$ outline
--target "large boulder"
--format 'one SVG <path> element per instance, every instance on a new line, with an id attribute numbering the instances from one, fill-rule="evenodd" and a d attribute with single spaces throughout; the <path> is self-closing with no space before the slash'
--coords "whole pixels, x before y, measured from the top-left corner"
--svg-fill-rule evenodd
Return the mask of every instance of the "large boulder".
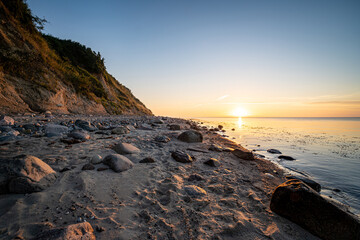
<path id="1" fill-rule="evenodd" d="M 112 170 L 116 172 L 120 172 L 125 171 L 133 167 L 133 162 L 124 156 L 119 154 L 109 154 L 111 155 L 106 156 L 103 161 L 104 164 L 109 166 Z"/>
<path id="2" fill-rule="evenodd" d="M 33 156 L 27 155 L 21 155 L 11 159 L 0 159 L 0 193 L 29 193 L 41 191 L 48 187 L 55 181 L 56 177 L 56 172 L 48 165 L 44 162 L 38 158 Z"/>
<path id="3" fill-rule="evenodd" d="M 232 152 L 234 155 L 243 160 L 254 160 L 254 156 L 252 152 L 244 148 L 240 148 L 242 149 L 236 149 L 233 151 Z"/>
<path id="4" fill-rule="evenodd" d="M 132 154 L 139 153 L 140 151 L 139 149 L 131 144 L 127 143 L 118 143 L 120 144 L 116 144 L 112 149 L 119 154 L 124 154 L 122 155 L 128 154 Z"/>
<path id="5" fill-rule="evenodd" d="M 41 233 L 32 240 L 50 240 L 48 239 L 55 240 L 65 240 L 63 239 L 70 240 L 95 240 L 96 238 L 94 234 L 94 231 L 91 225 L 87 222 L 82 222 L 84 223 L 73 224 L 68 226 L 64 228 L 58 228 L 54 229 Z"/>
<path id="6" fill-rule="evenodd" d="M 350 239 L 360 239 L 360 221 L 354 216 L 323 197 L 306 184 L 299 180 L 290 180 L 277 187 L 272 196 L 270 206 L 271 210 L 280 215 L 296 223 L 315 235 L 323 239 L 333 240 Z"/>
<path id="7" fill-rule="evenodd" d="M 179 140 L 185 142 L 190 143 L 201 142 L 203 141 L 203 137 L 201 133 L 197 131 L 192 130 L 188 130 L 180 134 L 178 137 Z"/>

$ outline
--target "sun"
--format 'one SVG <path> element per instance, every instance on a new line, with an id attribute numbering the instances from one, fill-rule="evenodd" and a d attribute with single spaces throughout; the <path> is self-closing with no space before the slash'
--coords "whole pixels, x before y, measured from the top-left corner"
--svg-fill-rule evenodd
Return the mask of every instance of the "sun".
<path id="1" fill-rule="evenodd" d="M 241 107 L 237 107 L 239 108 L 234 109 L 232 113 L 232 116 L 237 117 L 245 117 L 249 115 L 249 112 L 245 109 Z"/>

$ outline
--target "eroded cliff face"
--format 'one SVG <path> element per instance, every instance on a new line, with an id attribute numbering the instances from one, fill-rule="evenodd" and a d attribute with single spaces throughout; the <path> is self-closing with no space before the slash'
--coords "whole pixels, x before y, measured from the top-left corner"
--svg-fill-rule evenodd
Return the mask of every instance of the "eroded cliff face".
<path id="1" fill-rule="evenodd" d="M 49 36 L 44 36 L 36 30 L 33 19 L 27 20 L 26 15 L 32 16 L 26 5 L 22 0 L 6 1 L 0 0 L 0 114 L 50 111 L 55 113 L 98 114 L 120 114 L 153 115 L 150 110 L 132 94 L 130 90 L 121 84 L 107 72 L 100 55 L 80 44 L 67 40 L 62 40 Z M 66 56 L 66 51 L 59 52 L 59 46 L 65 48 L 72 48 L 74 55 L 70 57 Z M 76 54 L 82 55 L 79 58 Z"/>

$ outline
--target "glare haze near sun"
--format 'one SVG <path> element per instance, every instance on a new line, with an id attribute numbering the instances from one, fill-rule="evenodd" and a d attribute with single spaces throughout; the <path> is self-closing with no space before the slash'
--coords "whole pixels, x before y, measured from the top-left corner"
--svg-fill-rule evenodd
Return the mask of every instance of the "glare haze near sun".
<path id="1" fill-rule="evenodd" d="M 232 117 L 236 116 L 287 117 L 351 117 L 360 116 L 360 26 L 360 1 L 309 1 L 287 1 L 283 0 L 269 1 L 204 1 L 114 1 L 28 0 L 29 5 L 35 15 L 46 18 L 49 23 L 45 27 L 45 32 L 61 38 L 75 40 L 93 49 L 104 57 L 107 70 L 126 86 L 157 115 L 163 115 L 179 117 Z"/>

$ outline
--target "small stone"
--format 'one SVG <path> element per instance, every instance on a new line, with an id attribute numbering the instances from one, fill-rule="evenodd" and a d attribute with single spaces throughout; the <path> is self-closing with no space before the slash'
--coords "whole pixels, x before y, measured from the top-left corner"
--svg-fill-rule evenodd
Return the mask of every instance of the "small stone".
<path id="1" fill-rule="evenodd" d="M 152 126 L 148 124 L 144 124 L 146 123 L 142 124 L 141 124 L 139 128 L 139 129 L 144 130 L 154 130 Z"/>
<path id="2" fill-rule="evenodd" d="M 268 149 L 267 151 L 268 153 L 277 154 L 282 154 L 282 152 L 276 149 Z"/>
<path id="3" fill-rule="evenodd" d="M 123 134 L 128 134 L 130 131 L 127 127 L 122 126 L 114 128 L 111 132 L 113 134 L 120 134 L 118 135 Z"/>
<path id="4" fill-rule="evenodd" d="M 156 118 L 158 119 L 153 120 L 153 123 L 156 124 L 164 124 L 164 121 L 160 119 Z"/>
<path id="5" fill-rule="evenodd" d="M 86 164 L 82 167 L 82 170 L 94 170 L 95 169 L 94 165 L 93 165 L 90 163 Z"/>
<path id="6" fill-rule="evenodd" d="M 177 130 L 181 130 L 181 126 L 176 124 L 173 124 L 169 126 L 169 129 L 174 131 Z"/>
<path id="7" fill-rule="evenodd" d="M 187 194 L 192 197 L 201 197 L 207 195 L 207 192 L 203 189 L 200 187 L 193 185 L 187 185 L 189 186 L 185 186 L 184 189 Z"/>
<path id="8" fill-rule="evenodd" d="M 194 161 L 192 157 L 188 154 L 182 151 L 178 150 L 177 150 L 170 155 L 178 162 L 185 163 L 190 163 Z"/>
<path id="9" fill-rule="evenodd" d="M 47 124 L 45 127 L 45 133 L 47 137 L 60 136 L 68 132 L 69 130 L 69 128 L 65 126 L 56 124 Z"/>
<path id="10" fill-rule="evenodd" d="M 212 167 L 219 167 L 221 165 L 219 161 L 218 160 L 214 158 L 210 158 L 210 159 L 204 162 L 204 164 L 205 164 Z"/>
<path id="11" fill-rule="evenodd" d="M 153 163 L 156 161 L 154 159 L 150 157 L 147 157 L 138 162 L 141 163 Z"/>
<path id="12" fill-rule="evenodd" d="M 1 117 L 0 115 L 0 125 L 10 126 L 14 125 L 15 122 L 14 119 L 8 116 L 6 116 L 2 115 Z"/>
<path id="13" fill-rule="evenodd" d="M 336 188 L 332 190 L 335 192 L 341 192 L 341 190 Z"/>
<path id="14" fill-rule="evenodd" d="M 94 155 L 91 159 L 91 163 L 94 164 L 100 164 L 102 161 L 103 160 L 101 156 L 99 155 Z"/>
<path id="15" fill-rule="evenodd" d="M 232 153 L 239 158 L 245 160 L 254 160 L 254 156 L 253 156 L 252 152 L 251 152 L 246 149 L 235 149 Z"/>
<path id="16" fill-rule="evenodd" d="M 222 152 L 223 150 L 223 149 L 220 145 L 214 144 L 212 144 L 209 148 L 210 151 Z"/>
<path id="17" fill-rule="evenodd" d="M 160 142 L 166 143 L 170 141 L 171 139 L 169 137 L 165 136 L 156 136 L 154 139 L 155 141 Z"/>
<path id="18" fill-rule="evenodd" d="M 185 142 L 190 143 L 201 142 L 203 141 L 203 137 L 201 133 L 197 131 L 192 130 L 188 130 L 180 134 L 178 137 L 179 140 Z"/>
<path id="19" fill-rule="evenodd" d="M 68 134 L 68 137 L 75 138 L 73 139 L 78 139 L 84 141 L 90 139 L 90 136 L 88 132 L 83 130 L 74 130 Z"/>
<path id="20" fill-rule="evenodd" d="M 197 174 L 193 174 L 188 177 L 188 181 L 200 181 L 204 180 L 204 177 L 200 176 L 202 175 Z"/>
<path id="21" fill-rule="evenodd" d="M 134 164 L 129 159 L 122 155 L 116 154 L 111 154 L 107 156 L 106 156 L 103 161 L 104 164 L 109 166 L 112 170 L 116 172 L 120 172 L 125 171 L 133 167 Z"/>
<path id="22" fill-rule="evenodd" d="M 223 126 L 222 125 L 218 125 L 218 127 L 221 131 L 223 128 Z"/>
<path id="23" fill-rule="evenodd" d="M 115 145 L 112 149 L 119 154 L 124 154 L 122 155 L 128 154 L 132 154 L 139 153 L 140 151 L 139 149 L 131 144 L 127 143 L 120 143 L 116 145 Z"/>
<path id="24" fill-rule="evenodd" d="M 98 129 L 91 125 L 92 124 L 88 121 L 86 121 L 84 120 L 79 119 L 75 121 L 75 125 L 87 131 L 91 131 L 90 132 L 97 130 Z"/>
<path id="25" fill-rule="evenodd" d="M 45 114 L 46 119 L 47 118 L 51 118 L 52 117 L 52 113 L 50 111 L 46 111 Z"/>
<path id="26" fill-rule="evenodd" d="M 284 160 L 292 161 L 296 160 L 296 159 L 290 156 L 282 155 L 281 155 L 277 158 Z"/>

